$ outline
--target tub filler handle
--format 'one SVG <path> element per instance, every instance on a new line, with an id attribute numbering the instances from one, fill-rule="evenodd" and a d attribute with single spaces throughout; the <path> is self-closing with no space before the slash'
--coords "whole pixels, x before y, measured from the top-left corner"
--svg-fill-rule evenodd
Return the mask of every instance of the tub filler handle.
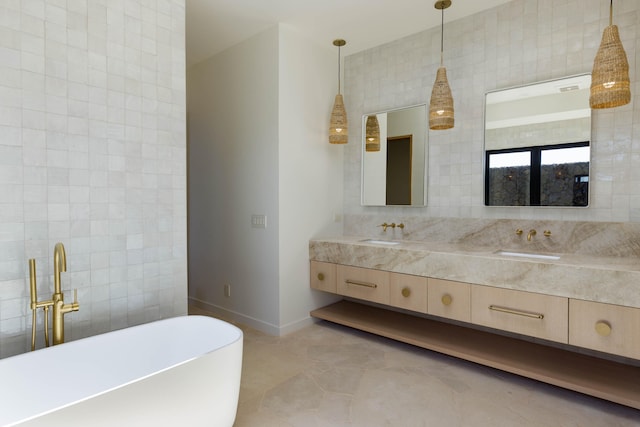
<path id="1" fill-rule="evenodd" d="M 30 307 L 32 311 L 32 326 L 31 347 L 31 351 L 35 350 L 36 331 L 37 321 L 37 309 L 42 308 L 44 312 L 44 328 L 45 346 L 48 347 L 49 345 L 48 316 L 49 310 L 53 305 L 53 301 L 49 300 L 38 302 L 37 299 L 37 290 L 36 267 L 36 259 L 29 259 L 30 287 L 30 296 L 31 298 Z"/>

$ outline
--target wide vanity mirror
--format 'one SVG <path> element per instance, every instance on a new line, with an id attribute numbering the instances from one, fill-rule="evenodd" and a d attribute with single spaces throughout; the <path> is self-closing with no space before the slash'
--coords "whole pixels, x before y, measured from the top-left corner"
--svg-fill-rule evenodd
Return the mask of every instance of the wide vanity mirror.
<path id="1" fill-rule="evenodd" d="M 589 105 L 590 75 L 586 74 L 490 92 L 485 96 L 485 206 L 558 206 L 587 207 L 589 198 L 590 145 L 591 135 L 591 110 Z"/>
<path id="2" fill-rule="evenodd" d="M 363 135 L 362 150 L 362 205 L 367 206 L 426 206 L 426 169 L 428 149 L 427 142 L 427 127 L 426 104 L 411 107 L 364 115 L 362 122 Z"/>

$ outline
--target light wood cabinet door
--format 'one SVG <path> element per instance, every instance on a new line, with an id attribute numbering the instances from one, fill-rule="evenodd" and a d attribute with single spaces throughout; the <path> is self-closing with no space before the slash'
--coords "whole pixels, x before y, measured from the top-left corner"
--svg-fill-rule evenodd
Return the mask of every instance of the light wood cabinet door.
<path id="1" fill-rule="evenodd" d="M 428 278 L 428 314 L 445 318 L 466 322 L 471 322 L 470 297 L 471 299 L 470 290 L 471 284 L 441 279 Z"/>
<path id="2" fill-rule="evenodd" d="M 333 293 L 337 293 L 336 280 L 336 264 L 316 261 L 310 261 L 310 286 L 314 289 Z"/>
<path id="3" fill-rule="evenodd" d="M 596 302 L 571 299 L 569 307 L 569 344 L 640 360 L 640 309 Z"/>
<path id="4" fill-rule="evenodd" d="M 365 268 L 337 265 L 337 293 L 346 296 L 383 304 L 389 304 L 389 272 Z"/>
<path id="5" fill-rule="evenodd" d="M 419 276 L 396 273 L 390 273 L 390 305 L 408 310 L 424 313 L 427 313 L 427 278 Z"/>
<path id="6" fill-rule="evenodd" d="M 471 287 L 471 321 L 475 324 L 553 341 L 564 343 L 568 343 L 568 302 L 567 298 L 485 286 L 475 285 Z"/>

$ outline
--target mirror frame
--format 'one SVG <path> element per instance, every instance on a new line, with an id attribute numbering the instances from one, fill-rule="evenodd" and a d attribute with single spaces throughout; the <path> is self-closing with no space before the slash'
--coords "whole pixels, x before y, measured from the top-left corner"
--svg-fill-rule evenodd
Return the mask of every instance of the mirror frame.
<path id="1" fill-rule="evenodd" d="M 362 129 L 361 146 L 361 166 L 360 205 L 366 207 L 395 207 L 418 208 L 423 208 L 427 206 L 428 177 L 429 145 L 428 118 L 428 106 L 425 102 L 381 111 L 366 113 L 362 115 L 361 125 Z M 373 204 L 365 202 L 365 162 L 367 153 L 366 150 L 366 125 L 367 117 L 373 115 L 388 114 L 418 107 L 424 107 L 424 114 L 422 115 L 424 122 L 424 155 L 422 159 L 423 163 L 423 172 L 422 176 L 423 188 L 422 194 L 423 198 L 423 204 L 418 204 L 405 205 L 399 204 Z M 382 144 L 383 135 L 380 135 Z"/>

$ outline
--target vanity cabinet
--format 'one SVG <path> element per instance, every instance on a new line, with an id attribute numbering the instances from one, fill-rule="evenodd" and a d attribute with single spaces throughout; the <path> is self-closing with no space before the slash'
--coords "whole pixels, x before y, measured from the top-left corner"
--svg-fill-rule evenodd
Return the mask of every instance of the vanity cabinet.
<path id="1" fill-rule="evenodd" d="M 428 285 L 427 290 L 428 296 L 427 300 L 428 304 L 428 314 L 458 321 L 467 322 L 471 322 L 471 310 L 470 303 L 471 297 L 470 284 L 455 281 L 431 278 L 428 278 Z"/>
<path id="2" fill-rule="evenodd" d="M 640 309 L 461 282 L 316 261 L 311 260 L 311 288 L 383 305 L 377 306 L 345 300 L 312 311 L 311 316 L 505 371 L 640 409 L 640 366 L 603 358 L 599 356 L 579 353 L 559 345 L 550 346 L 543 343 L 465 326 L 463 323 L 496 329 L 625 357 L 640 360 Z M 385 309 L 385 306 L 402 308 L 407 312 Z M 446 322 L 438 318 L 449 319 L 464 323 Z M 438 317 L 418 316 L 418 312 Z"/>
<path id="3" fill-rule="evenodd" d="M 310 265 L 310 284 L 311 288 L 348 297 L 490 328 L 640 360 L 640 309 L 528 292 L 392 272 L 374 269 L 350 266 L 311 260 Z"/>
<path id="4" fill-rule="evenodd" d="M 390 273 L 385 271 L 356 267 L 341 265 L 337 265 L 337 293 L 341 295 L 373 302 L 381 304 L 389 304 Z"/>
<path id="5" fill-rule="evenodd" d="M 640 309 L 596 302 L 571 299 L 569 303 L 569 344 L 577 346 L 636 359 L 640 359 Z"/>
<path id="6" fill-rule="evenodd" d="M 568 302 L 567 298 L 487 286 L 475 285 L 471 287 L 471 322 L 479 325 L 566 344 L 568 340 Z"/>

